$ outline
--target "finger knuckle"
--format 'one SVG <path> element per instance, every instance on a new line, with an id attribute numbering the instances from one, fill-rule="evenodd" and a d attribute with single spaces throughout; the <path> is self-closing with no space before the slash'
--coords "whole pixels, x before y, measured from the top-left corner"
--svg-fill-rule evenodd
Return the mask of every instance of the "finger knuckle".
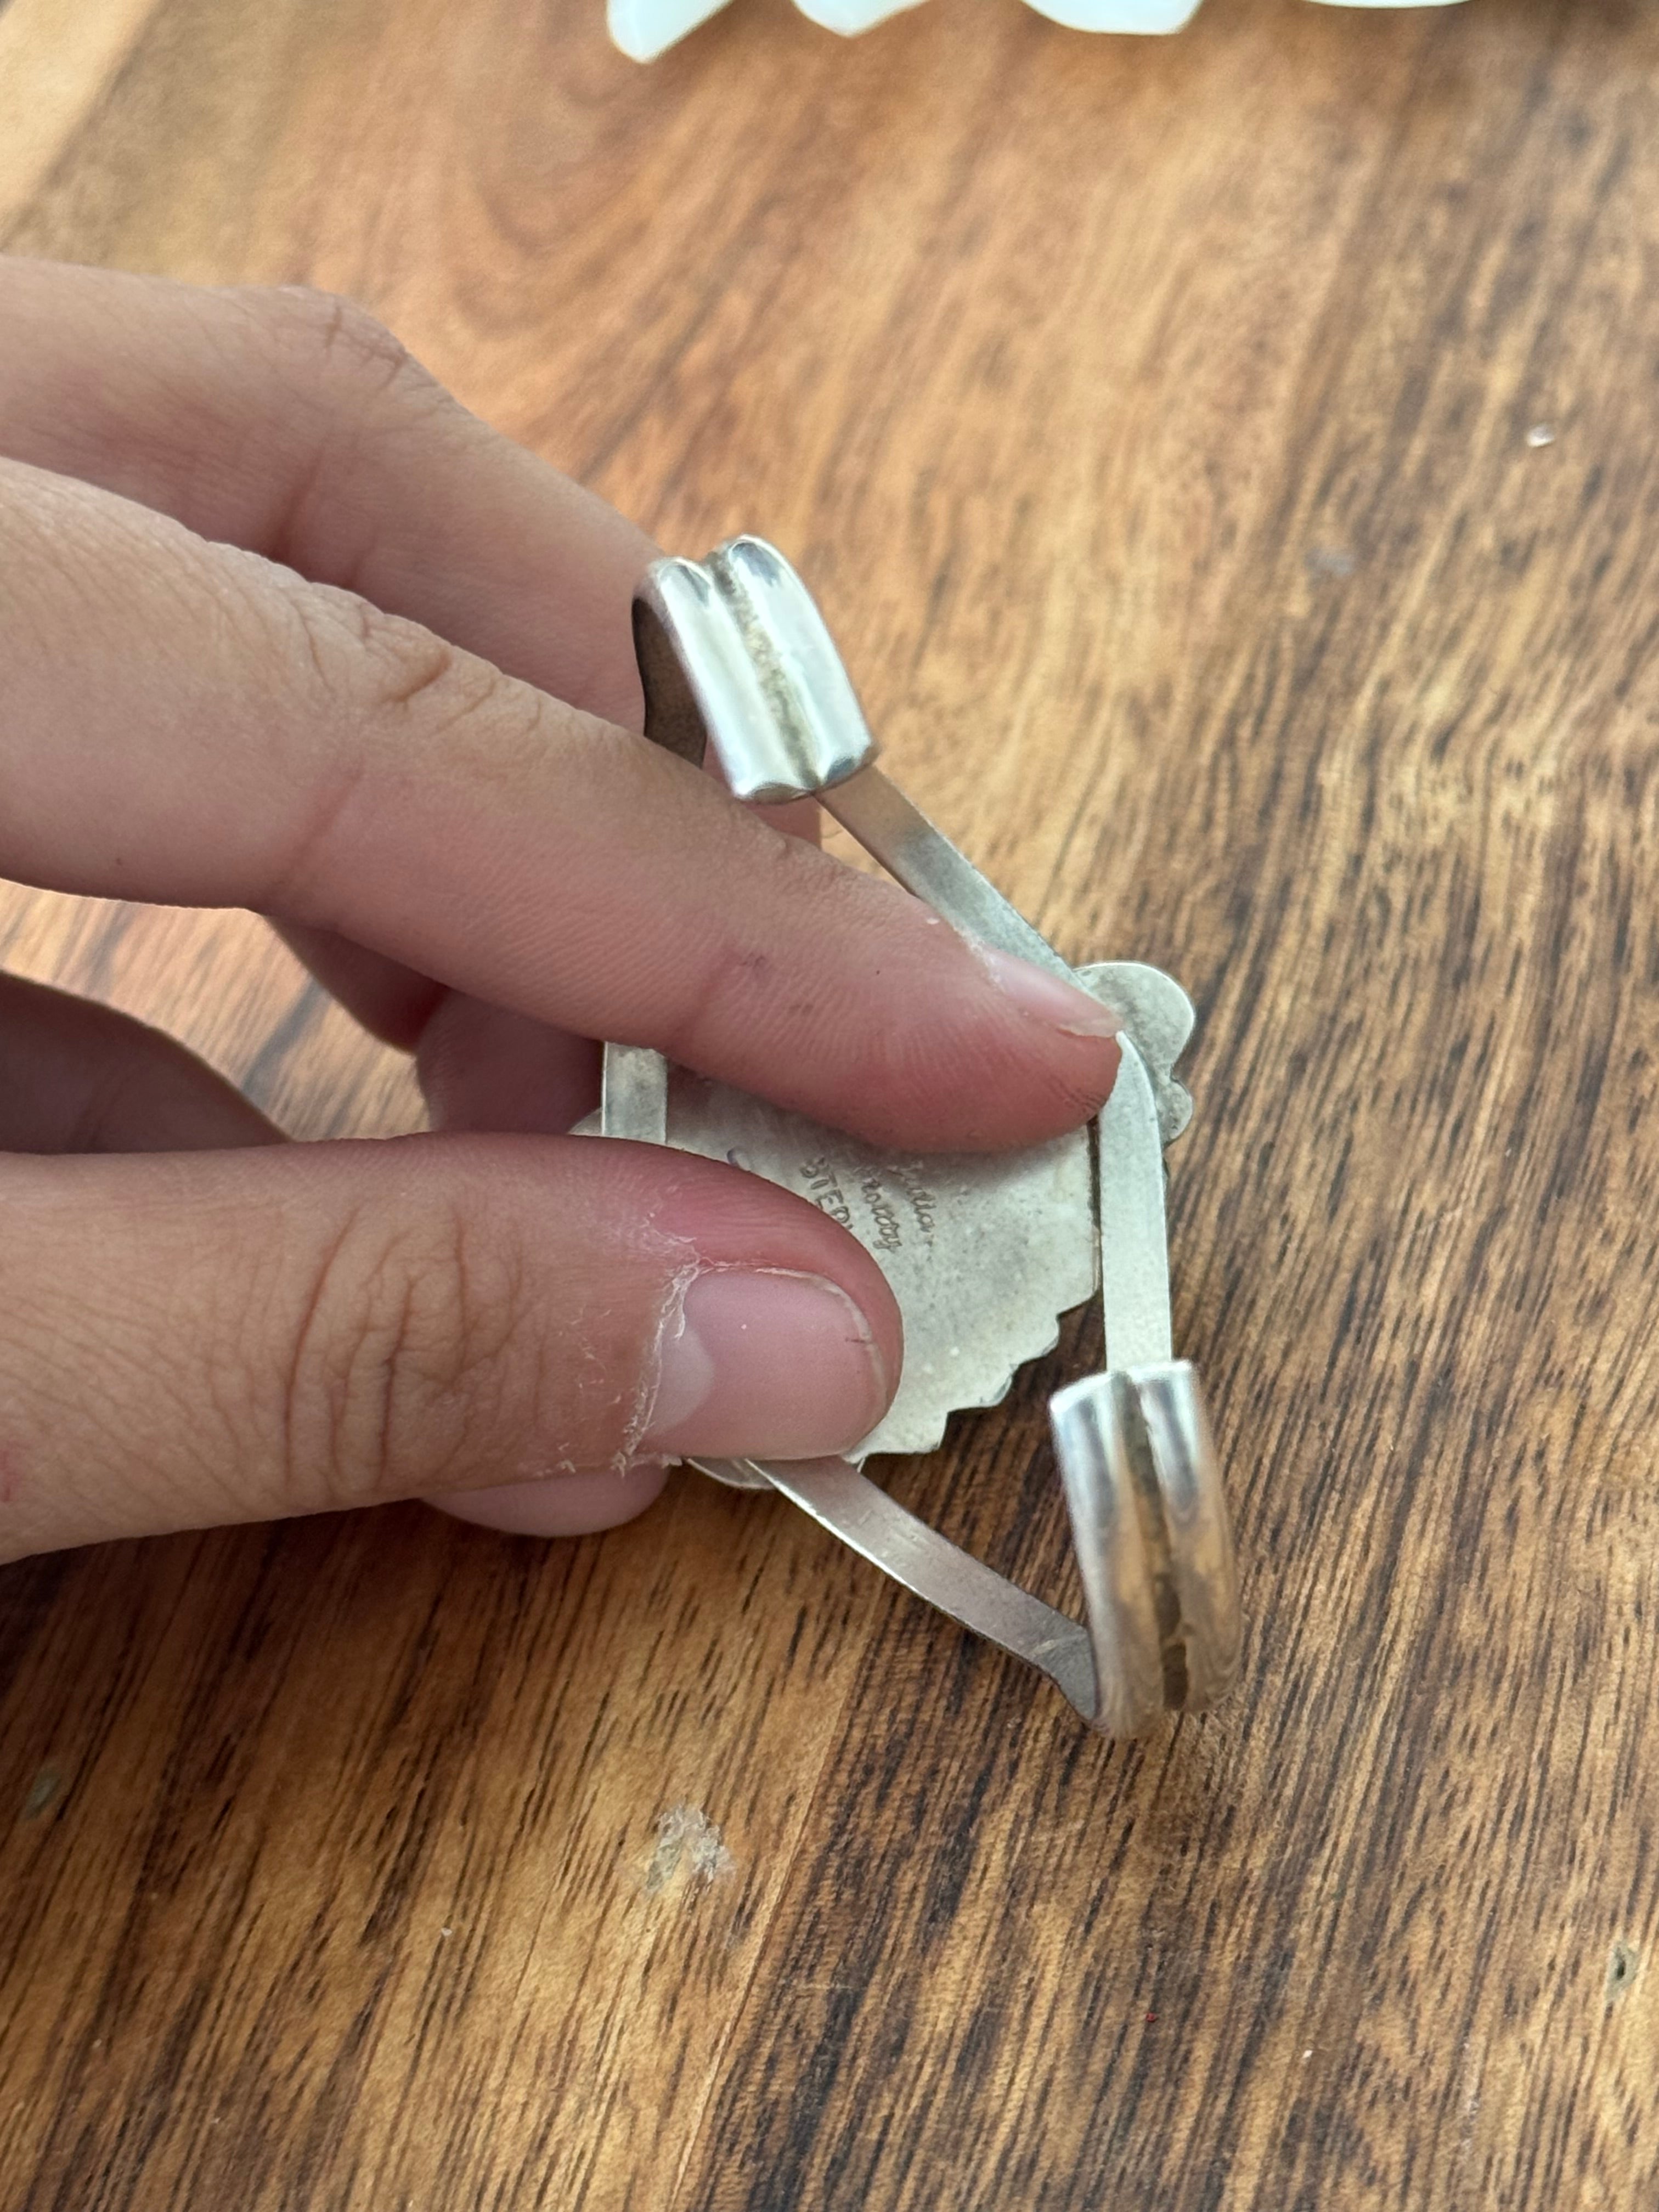
<path id="1" fill-rule="evenodd" d="M 405 385 L 426 386 L 432 381 L 400 339 L 369 311 L 350 298 L 305 286 L 256 288 L 243 295 L 279 348 L 295 364 L 303 380 L 328 387 L 341 381 L 378 392 Z"/>
<path id="2" fill-rule="evenodd" d="M 317 679 L 333 701 L 348 707 L 354 720 L 395 715 L 430 695 L 452 688 L 465 698 L 494 687 L 486 680 L 495 673 L 416 623 L 388 613 L 354 592 L 327 586 L 309 586 L 295 594 L 295 616 L 303 649 Z"/>
<path id="3" fill-rule="evenodd" d="M 522 1279 L 512 1245 L 455 1204 L 439 1202 L 395 1221 L 356 1217 L 318 1263 L 297 1316 L 284 1409 L 289 1482 L 295 1495 L 326 1507 L 350 1506 L 440 1488 L 533 1411 L 534 1378 L 514 1346 L 521 1340 Z"/>
<path id="4" fill-rule="evenodd" d="M 555 703 L 422 627 L 345 590 L 296 583 L 289 592 L 292 627 L 283 641 L 284 664 L 311 695 L 317 721 L 335 735 L 335 765 L 315 779 L 313 800 L 295 819 L 283 850 L 273 858 L 266 901 L 276 910 L 312 919 L 319 886 L 338 873 L 340 851 L 350 842 L 364 795 L 383 793 L 387 781 L 430 775 L 499 784 L 544 762 L 557 732 Z"/>

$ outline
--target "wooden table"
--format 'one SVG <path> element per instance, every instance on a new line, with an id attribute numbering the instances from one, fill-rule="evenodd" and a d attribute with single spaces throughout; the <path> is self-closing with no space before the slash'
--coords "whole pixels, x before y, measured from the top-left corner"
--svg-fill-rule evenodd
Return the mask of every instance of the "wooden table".
<path id="1" fill-rule="evenodd" d="M 1167 963 L 1199 1002 L 1195 1127 L 1172 1156 L 1178 1339 L 1206 1374 L 1239 1524 L 1249 1624 L 1245 1686 L 1223 1713 L 1130 1747 L 1091 1740 L 1043 1685 L 900 1595 L 785 1506 L 686 1477 L 642 1523 L 563 1548 L 460 1529 L 416 1507 L 47 1559 L 0 1577 L 0 2201 L 49 2212 L 796 2211 L 796 2208 L 1631 2208 L 1659 2203 L 1659 16 L 1638 0 L 1495 0 L 1404 15 L 1216 0 L 1178 40 L 1090 41 L 1002 0 L 944 0 L 847 46 L 770 0 L 745 0 L 649 71 L 612 54 L 590 0 L 14 0 L 0 15 L 0 234 L 10 246 L 210 280 L 306 279 L 365 298 L 475 405 L 690 551 L 754 526 L 791 550 L 823 598 L 901 780 L 1070 952 Z M 171 1024 L 301 1134 L 413 1127 L 414 1089 L 244 918 L 142 913 L 9 892 L 4 957 Z M 1080 1322 L 1054 1360 L 892 1487 L 1006 1570 L 1065 1595 L 1067 1544 L 1042 1428 L 1044 1393 L 1098 1353 Z"/>

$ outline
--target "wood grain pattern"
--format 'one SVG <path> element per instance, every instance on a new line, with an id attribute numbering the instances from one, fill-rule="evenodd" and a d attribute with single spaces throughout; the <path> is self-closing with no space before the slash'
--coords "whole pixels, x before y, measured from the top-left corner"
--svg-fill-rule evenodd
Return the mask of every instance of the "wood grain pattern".
<path id="1" fill-rule="evenodd" d="M 85 126 L 156 10 L 160 0 L 101 0 L 98 7 L 84 7 L 76 0 L 3 0 L 0 24 L 0 221 L 9 220 L 27 208 L 34 191 L 61 159 L 66 143 Z"/>
<path id="2" fill-rule="evenodd" d="M 1164 962 L 1199 1001 L 1195 1126 L 1172 1158 L 1178 1341 L 1202 1364 L 1231 1473 L 1251 1621 L 1245 1691 L 1221 1714 L 1128 1749 L 1090 1741 L 1035 1680 L 908 1602 L 783 1507 L 686 1479 L 643 1524 L 561 1550 L 456 1528 L 414 1510 L 107 1549 L 0 1577 L 0 2198 L 43 2212 L 867 2208 L 1608 2208 L 1659 2202 L 1657 1269 L 1659 930 L 1659 19 L 1633 0 L 1513 0 L 1375 18 L 1268 0 L 1215 0 L 1177 40 L 1091 43 L 992 0 L 941 0 L 851 46 L 748 0 L 647 72 L 610 53 L 592 7 L 488 0 L 162 0 L 8 218 L 9 245 L 210 280 L 307 277 L 365 297 L 470 400 L 690 551 L 755 526 L 789 548 L 817 587 L 902 781 L 1073 954 Z M 97 909 L 16 892 L 0 914 L 6 958 L 172 1023 L 302 1133 L 410 1127 L 413 1091 L 243 920 Z M 1063 1595 L 1066 1544 L 1040 1427 L 1043 1391 L 1097 1350 L 1079 1323 L 1054 1362 L 893 1486 L 1004 1568 Z M 15 34 L 10 70 L 51 64 Z"/>

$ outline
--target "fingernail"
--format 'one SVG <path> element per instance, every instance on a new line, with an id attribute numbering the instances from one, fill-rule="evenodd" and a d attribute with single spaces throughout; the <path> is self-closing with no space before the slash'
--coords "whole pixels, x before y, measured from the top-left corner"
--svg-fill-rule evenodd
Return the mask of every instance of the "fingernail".
<path id="1" fill-rule="evenodd" d="M 798 1459 L 832 1455 L 850 1448 L 877 1425 L 891 1395 L 884 1361 L 861 1310 L 842 1291 L 825 1279 L 790 1272 L 706 1272 L 693 1281 L 661 1346 L 659 1387 L 639 1452 Z"/>
<path id="2" fill-rule="evenodd" d="M 1122 1029 L 1122 1017 L 1076 985 L 1024 959 L 989 947 L 976 945 L 974 948 L 1000 988 L 1028 1014 L 1069 1034 L 1090 1037 L 1115 1036 Z"/>

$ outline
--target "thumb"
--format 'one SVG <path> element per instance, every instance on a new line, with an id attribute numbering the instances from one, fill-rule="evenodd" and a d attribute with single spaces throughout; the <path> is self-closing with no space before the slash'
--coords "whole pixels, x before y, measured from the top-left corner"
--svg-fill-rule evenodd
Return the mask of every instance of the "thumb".
<path id="1" fill-rule="evenodd" d="M 401 1497 L 560 1481 L 678 1455 L 806 1457 L 842 1450 L 876 1424 L 890 1396 L 902 1356 L 897 1310 L 874 1261 L 835 1223 L 793 1195 L 720 1164 L 645 1146 L 574 1138 L 425 1136 L 218 1153 L 0 1159 L 0 1558 L 106 1538 L 355 1506 Z"/>

